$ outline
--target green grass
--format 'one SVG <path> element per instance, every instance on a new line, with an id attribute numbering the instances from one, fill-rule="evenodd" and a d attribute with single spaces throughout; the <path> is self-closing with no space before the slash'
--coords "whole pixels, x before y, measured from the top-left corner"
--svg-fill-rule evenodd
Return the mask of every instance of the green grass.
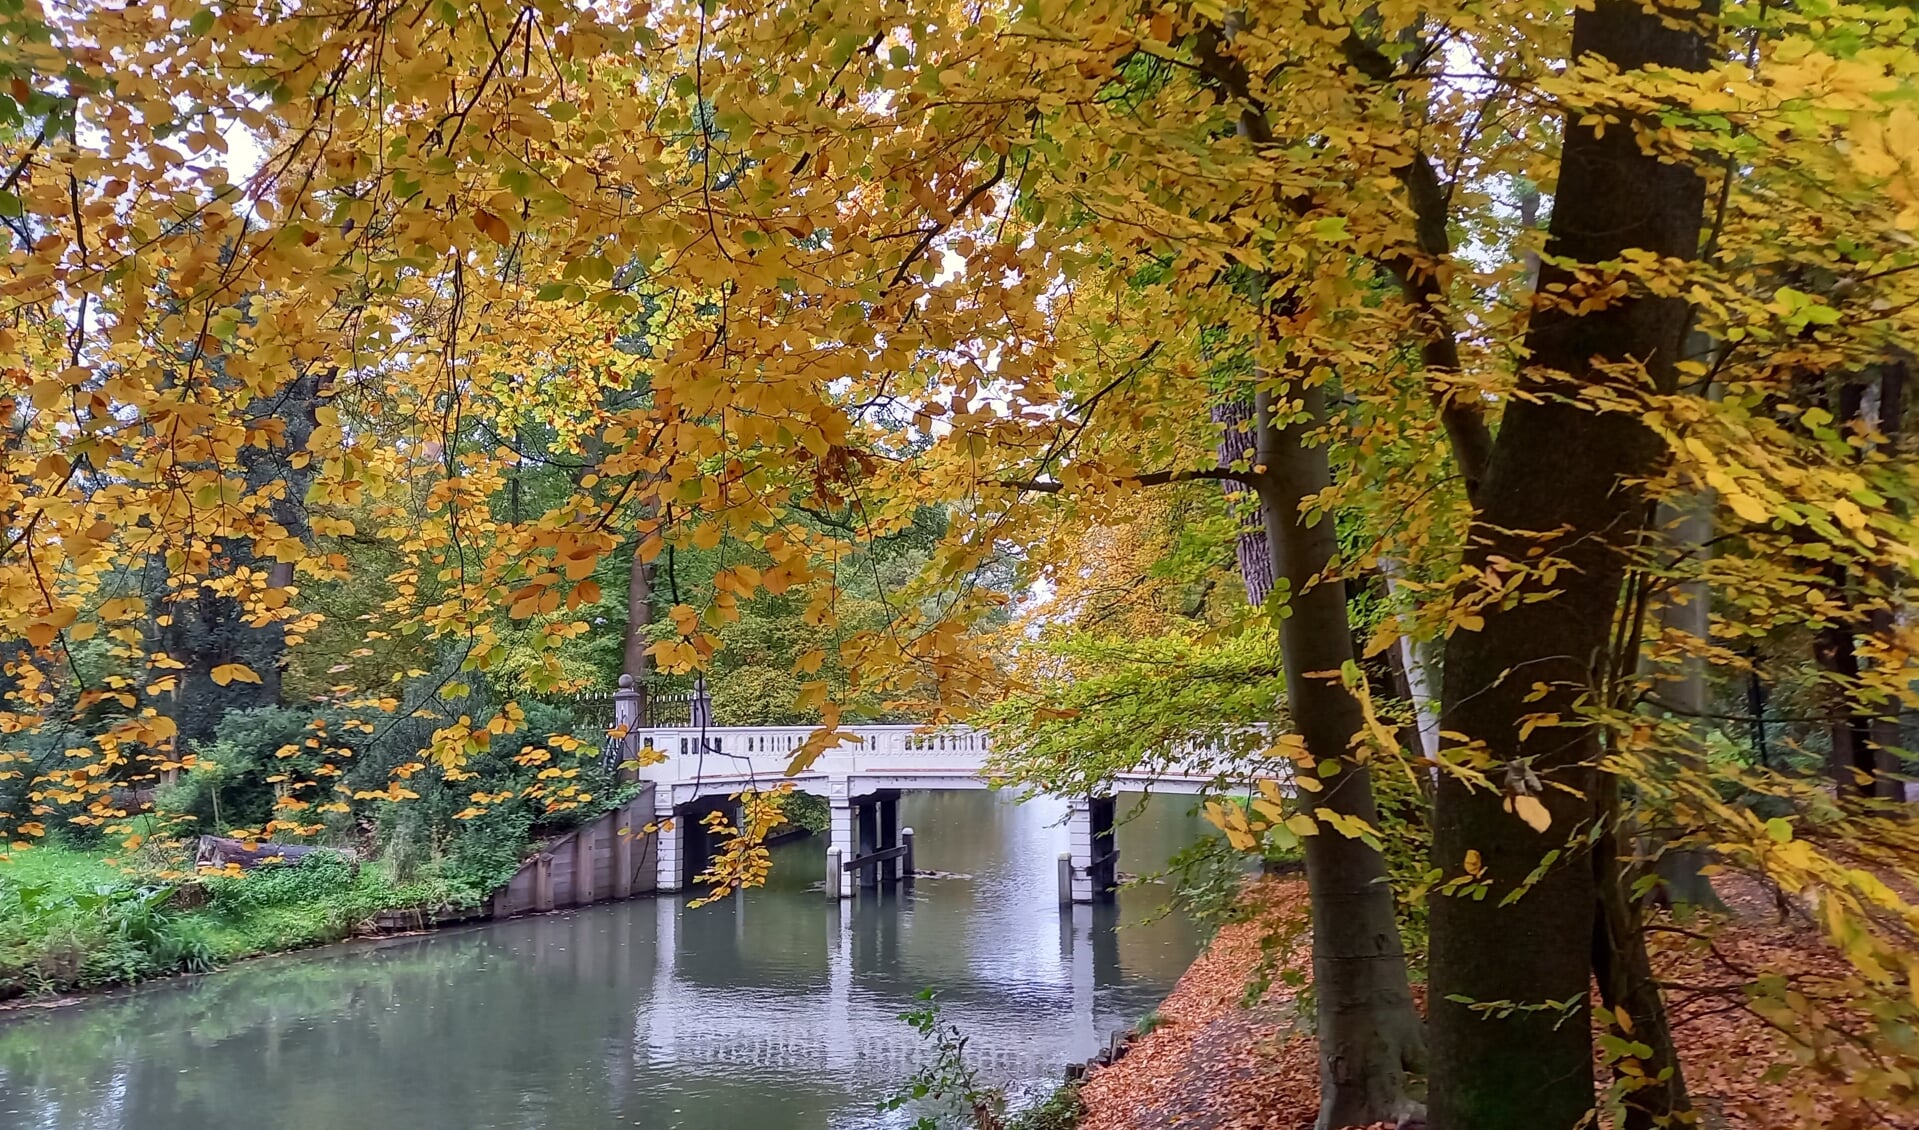
<path id="1" fill-rule="evenodd" d="M 1071 1130 L 1078 1125 L 1084 1110 L 1079 1094 L 1080 1083 L 1070 1080 L 1060 1086 L 1043 1100 L 1012 1115 L 1005 1123 L 1006 1130 Z"/>
<path id="2" fill-rule="evenodd" d="M 178 973 L 206 970 L 243 957 L 342 940 L 360 923 L 383 911 L 471 901 L 462 886 L 432 877 L 401 884 L 378 862 L 356 867 L 337 855 L 316 854 L 295 865 L 271 865 L 240 878 L 209 875 L 192 881 L 198 899 L 183 899 L 175 884 L 116 866 L 101 854 L 51 846 L 15 852 L 0 868 L 0 999 L 105 987 Z M 182 909 L 181 902 L 203 903 Z"/>

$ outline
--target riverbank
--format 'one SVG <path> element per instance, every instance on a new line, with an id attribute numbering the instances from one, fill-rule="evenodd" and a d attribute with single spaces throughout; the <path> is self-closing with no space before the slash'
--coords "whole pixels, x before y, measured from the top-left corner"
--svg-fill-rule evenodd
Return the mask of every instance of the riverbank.
<path id="1" fill-rule="evenodd" d="M 14 853 L 0 868 L 0 1001 L 27 1002 L 105 990 L 172 976 L 208 972 L 249 957 L 291 951 L 345 940 L 388 912 L 476 902 L 472 893 L 437 875 L 400 882 L 382 862 L 353 865 L 340 856 L 322 853 L 292 865 L 268 868 L 242 878 L 209 873 L 184 880 L 126 864 L 99 853 L 48 846 Z"/>
<path id="2" fill-rule="evenodd" d="M 1259 881 L 1246 895 L 1260 910 L 1251 920 L 1224 926 L 1158 1010 L 1153 1030 L 1134 1040 L 1123 1059 L 1091 1073 L 1078 1092 L 1083 1108 L 1076 1130 L 1301 1130 L 1312 1126 L 1318 1109 L 1317 1042 L 1295 1023 L 1301 990 L 1310 978 L 1310 951 L 1303 928 L 1307 894 L 1302 879 Z M 1844 1007 L 1845 969 L 1809 921 L 1796 912 L 1781 920 L 1773 899 L 1755 888 L 1722 881 L 1719 886 L 1730 916 L 1708 950 L 1677 934 L 1655 934 L 1654 967 L 1667 983 L 1687 986 L 1669 1002 L 1674 1033 L 1692 1099 L 1706 1130 L 1792 1130 L 1804 1126 L 1919 1130 L 1919 1114 L 1884 1111 L 1847 1098 L 1847 1080 L 1809 1065 L 1767 1021 L 1749 1007 L 1742 970 L 1762 968 L 1784 971 L 1807 998 L 1836 1010 Z M 1272 976 L 1272 988 L 1256 1006 L 1241 1007 L 1245 988 L 1257 976 Z M 1271 935 L 1289 940 L 1268 952 L 1262 941 Z"/>
<path id="3" fill-rule="evenodd" d="M 1306 895 L 1304 881 L 1288 877 L 1258 881 L 1245 897 L 1259 908 L 1254 920 L 1226 925 L 1188 970 L 1150 1020 L 1151 1030 L 1133 1040 L 1123 1059 L 1091 1073 L 1079 1091 L 1083 1109 L 1078 1130 L 1110 1130 L 1178 1126 L 1185 1130 L 1310 1127 L 1317 1108 L 1316 1041 L 1292 1032 L 1299 987 L 1286 982 L 1310 966 L 1304 934 Z M 1263 966 L 1262 940 L 1268 933 L 1297 936 L 1272 954 L 1273 985 L 1256 1006 L 1240 1007 L 1246 987 Z"/>

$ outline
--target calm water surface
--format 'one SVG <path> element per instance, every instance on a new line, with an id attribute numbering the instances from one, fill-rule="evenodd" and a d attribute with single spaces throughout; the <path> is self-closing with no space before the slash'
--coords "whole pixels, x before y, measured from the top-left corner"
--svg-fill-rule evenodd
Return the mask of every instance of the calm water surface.
<path id="1" fill-rule="evenodd" d="M 0 1128 L 7 1130 L 597 1130 L 634 1126 L 678 1130 L 832 1130 L 905 1126 L 908 1116 L 876 1114 L 876 1102 L 913 1068 L 920 1048 L 898 1015 L 924 986 L 938 987 L 946 1013 L 971 1039 L 970 1054 L 988 1078 L 1029 1094 L 1155 1006 L 1192 958 L 1196 938 L 1177 915 L 1146 922 L 1166 899 L 1164 886 L 1126 890 L 1115 907 L 1057 907 L 1056 859 L 1065 846 L 1064 805 L 971 792 L 908 795 L 901 822 L 916 829 L 918 866 L 964 877 L 920 881 L 909 895 L 831 904 L 820 895 L 824 845 L 811 839 L 778 846 L 771 888 L 695 910 L 676 898 L 644 899 L 420 937 L 253 962 L 220 974 L 0 1022 Z M 1187 799 L 1155 798 L 1119 829 L 1123 869 L 1152 872 L 1198 831 Z"/>

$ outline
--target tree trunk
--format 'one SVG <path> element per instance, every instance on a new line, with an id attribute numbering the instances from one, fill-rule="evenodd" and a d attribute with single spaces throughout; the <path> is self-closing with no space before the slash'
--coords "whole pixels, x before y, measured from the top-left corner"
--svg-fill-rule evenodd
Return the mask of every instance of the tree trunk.
<path id="1" fill-rule="evenodd" d="M 1275 571 L 1271 549 L 1260 521 L 1257 505 L 1247 505 L 1245 486 L 1233 480 L 1221 480 L 1229 514 L 1239 519 L 1240 526 L 1235 545 L 1237 560 L 1249 604 L 1256 609 L 1263 606 L 1273 587 Z M 1254 448 L 1253 407 L 1249 400 L 1238 398 L 1216 405 L 1211 409 L 1213 422 L 1224 426 L 1217 448 L 1218 463 L 1221 468 L 1239 468 L 1248 465 Z"/>
<path id="2" fill-rule="evenodd" d="M 1431 644 L 1419 642 L 1406 633 L 1401 635 L 1395 647 L 1404 678 L 1406 694 L 1413 706 L 1420 757 L 1428 758 L 1435 756 L 1439 748 L 1439 721 L 1436 711 L 1434 667 Z M 1382 556 L 1380 564 L 1387 594 L 1402 586 L 1399 580 L 1401 573 L 1397 563 Z"/>
<path id="3" fill-rule="evenodd" d="M 1908 773 L 1898 751 L 1904 744 L 1897 714 L 1882 714 L 1873 717 L 1868 734 L 1875 761 L 1874 793 L 1881 799 L 1900 801 L 1906 800 L 1906 787 L 1901 777 Z M 1908 361 L 1904 357 L 1880 366 L 1875 424 L 1889 446 L 1897 449 L 1901 438 L 1905 393 L 1910 374 Z M 1897 629 L 1897 609 L 1883 597 L 1868 614 L 1866 628 L 1875 639 L 1891 639 Z M 1895 578 L 1891 567 L 1881 566 L 1876 575 L 1882 592 L 1889 594 L 1893 591 Z"/>
<path id="4" fill-rule="evenodd" d="M 1423 1034 L 1413 1006 L 1392 894 L 1381 853 L 1322 824 L 1319 834 L 1306 838 L 1305 853 L 1312 914 L 1314 975 L 1321 1072 L 1320 1130 L 1399 1119 L 1415 1109 L 1407 1077 L 1424 1066 Z M 1308 527 L 1300 512 L 1302 502 L 1331 485 L 1326 449 L 1305 444 L 1305 433 L 1323 418 L 1323 394 L 1319 388 L 1301 388 L 1301 422 L 1275 427 L 1269 394 L 1258 395 L 1257 464 L 1264 468 L 1254 487 L 1277 576 L 1286 582 L 1288 615 L 1280 622 L 1283 663 L 1292 719 L 1315 761 L 1340 767 L 1319 793 L 1301 793 L 1302 807 L 1325 809 L 1375 826 L 1377 815 L 1369 769 L 1348 757 L 1349 741 L 1365 727 L 1360 705 L 1336 673 L 1355 661 L 1343 581 L 1324 575 L 1337 549 L 1330 516 Z"/>
<path id="5" fill-rule="evenodd" d="M 190 744 L 208 740 L 229 712 L 280 704 L 288 649 L 284 622 L 275 619 L 259 624 L 241 600 L 213 588 L 204 577 L 174 588 L 162 555 L 147 562 L 145 588 L 155 621 L 151 632 L 158 648 L 182 664 L 168 708 L 183 742 Z M 236 459 L 249 492 L 262 492 L 279 483 L 281 489 L 266 511 L 286 539 L 307 542 L 312 535 L 305 497 L 320 468 L 318 458 L 294 459 L 303 455 L 317 422 L 317 412 L 332 385 L 333 370 L 309 370 L 291 379 L 270 403 L 255 401 L 252 407 L 265 415 L 277 416 L 284 426 L 280 441 L 271 446 L 243 446 Z M 294 582 L 293 564 L 255 557 L 252 539 L 234 534 L 223 539 L 224 550 L 214 559 L 217 572 L 233 575 L 243 568 L 265 571 L 270 584 L 283 589 Z M 232 680 L 223 685 L 211 678 L 214 669 L 232 663 L 245 664 L 259 681 Z"/>
<path id="6" fill-rule="evenodd" d="M 1657 524 L 1665 533 L 1671 553 L 1702 560 L 1710 554 L 1716 493 L 1700 484 L 1681 501 L 1661 505 Z M 1705 852 L 1696 848 L 1656 850 L 1654 866 L 1662 881 L 1660 898 L 1669 904 L 1715 909 L 1724 908 L 1708 877 L 1700 869 L 1709 861 Z M 1663 628 L 1704 642 L 1710 639 L 1711 589 L 1704 580 L 1689 580 L 1674 586 L 1658 609 Z M 1699 656 L 1686 656 L 1658 687 L 1659 698 L 1697 730 L 1708 709 L 1707 662 Z"/>
<path id="7" fill-rule="evenodd" d="M 1543 543 L 1568 566 L 1554 579 L 1555 599 L 1485 606 L 1481 629 L 1451 636 L 1445 661 L 1442 717 L 1452 757 L 1468 743 L 1489 759 L 1490 778 L 1507 793 L 1531 793 L 1552 818 L 1543 834 L 1504 809 L 1509 797 L 1442 772 L 1436 797 L 1434 863 L 1449 880 L 1475 869 L 1486 887 L 1476 897 L 1435 895 L 1431 907 L 1431 1126 L 1436 1130 L 1567 1130 L 1586 1121 L 1594 1105 L 1589 1015 L 1597 882 L 1583 839 L 1598 814 L 1597 733 L 1574 716 L 1609 661 L 1606 653 L 1627 556 L 1649 518 L 1644 498 L 1629 484 L 1657 468 L 1663 455 L 1657 438 L 1628 412 L 1596 412 L 1580 393 L 1609 384 L 1621 395 L 1671 391 L 1689 315 L 1685 301 L 1634 295 L 1593 311 L 1543 305 L 1533 314 L 1526 343 L 1531 362 L 1507 407 L 1476 504 L 1467 564 L 1494 573 Z M 1691 168 L 1645 154 L 1630 124 L 1615 123 L 1596 135 L 1577 105 L 1570 108 L 1540 292 L 1580 285 L 1566 265 L 1616 261 L 1630 248 L 1679 259 L 1695 257 L 1704 214 L 1704 184 Z M 1629 0 L 1600 0 L 1574 16 L 1572 54 L 1605 58 L 1625 71 L 1657 64 L 1692 71 L 1706 69 L 1709 49 L 1698 22 L 1717 15 L 1712 0 L 1672 21 Z M 1519 735 L 1523 718 L 1556 713 L 1563 722 Z M 1646 369 L 1646 382 L 1621 370 L 1636 362 Z"/>
<path id="8" fill-rule="evenodd" d="M 629 568 L 627 598 L 627 615 L 623 643 L 623 673 L 632 676 L 634 690 L 639 694 L 637 727 L 650 725 L 647 676 L 649 666 L 647 629 L 653 618 L 653 563 L 642 560 L 636 538 Z"/>
<path id="9" fill-rule="evenodd" d="M 1593 939 L 1594 973 L 1603 1005 L 1627 1018 L 1627 1026 L 1614 1025 L 1652 1052 L 1629 1066 L 1625 1060 L 1615 1064 L 1615 1079 L 1627 1089 L 1622 1098 L 1625 1114 L 1622 1130 L 1651 1130 L 1676 1124 L 1675 1116 L 1690 1111 L 1691 1107 L 1660 986 L 1653 974 L 1643 931 L 1641 904 L 1632 896 L 1630 877 L 1620 857 L 1618 779 L 1605 775 L 1600 782 L 1599 808 L 1603 831 L 1595 848 L 1599 902 Z"/>

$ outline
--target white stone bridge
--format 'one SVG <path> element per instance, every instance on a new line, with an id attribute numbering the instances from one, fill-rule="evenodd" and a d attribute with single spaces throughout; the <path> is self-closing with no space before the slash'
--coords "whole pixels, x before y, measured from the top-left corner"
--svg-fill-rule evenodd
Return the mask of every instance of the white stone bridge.
<path id="1" fill-rule="evenodd" d="M 796 773 L 787 772 L 795 754 L 817 730 L 812 726 L 632 728 L 626 746 L 630 751 L 651 748 L 665 757 L 636 769 L 637 779 L 655 786 L 655 812 L 661 821 L 673 819 L 673 831 L 659 836 L 657 884 L 660 891 L 681 890 L 702 867 L 712 850 L 698 816 L 727 804 L 727 798 L 749 789 L 769 790 L 784 782 L 827 799 L 832 817 L 827 853 L 867 889 L 911 870 L 910 837 L 904 843 L 897 822 L 897 797 L 907 791 L 987 788 L 991 745 L 987 733 L 964 726 L 856 725 L 840 729 L 845 740 Z M 1062 902 L 1089 902 L 1116 884 L 1117 856 L 1113 839 L 1114 794 L 1122 792 L 1195 793 L 1247 789 L 1255 777 L 1283 775 L 1283 769 L 1223 748 L 1194 745 L 1169 752 L 1157 770 L 1119 774 L 1103 784 L 1101 795 L 1069 798 L 1066 844 L 1060 860 Z M 626 688 L 616 699 L 616 728 L 636 713 L 636 698 Z M 854 884 L 839 882 L 829 867 L 828 892 L 851 896 Z"/>

